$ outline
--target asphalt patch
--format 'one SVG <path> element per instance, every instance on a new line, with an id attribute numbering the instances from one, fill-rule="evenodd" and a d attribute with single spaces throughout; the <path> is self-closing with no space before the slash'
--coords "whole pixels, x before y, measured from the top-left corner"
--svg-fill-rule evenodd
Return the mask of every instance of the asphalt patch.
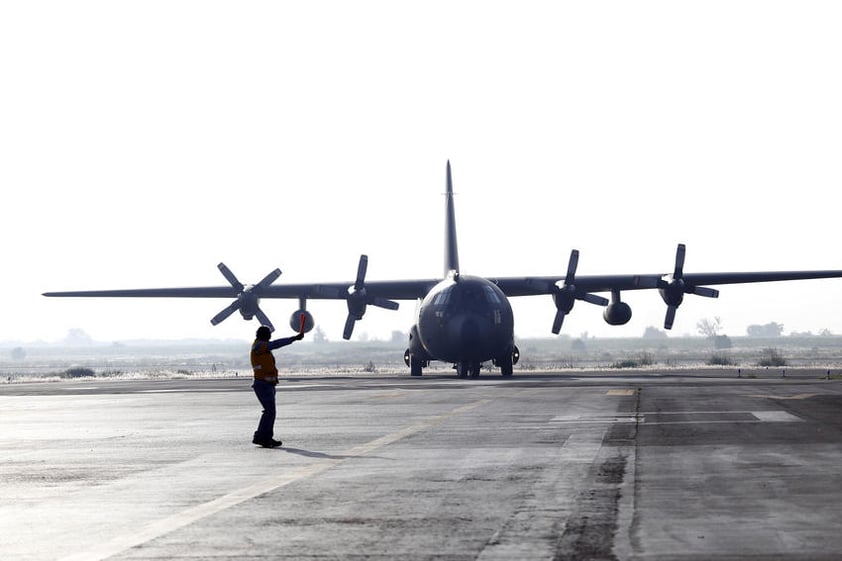
<path id="1" fill-rule="evenodd" d="M 569 518 L 558 545 L 555 561 L 616 561 L 617 558 L 613 552 L 614 537 L 618 528 L 618 517 L 622 483 L 626 472 L 627 458 L 621 454 L 607 459 L 592 469 L 589 487 L 578 496 L 573 514 Z"/>

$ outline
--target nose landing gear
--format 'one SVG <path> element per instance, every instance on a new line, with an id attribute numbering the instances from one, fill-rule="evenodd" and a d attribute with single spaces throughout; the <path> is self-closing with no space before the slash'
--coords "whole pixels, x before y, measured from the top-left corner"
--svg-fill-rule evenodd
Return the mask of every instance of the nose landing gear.
<path id="1" fill-rule="evenodd" d="M 461 378 L 468 377 L 479 377 L 481 366 L 482 364 L 479 362 L 463 361 L 455 364 L 455 368 L 457 372 L 457 376 Z"/>

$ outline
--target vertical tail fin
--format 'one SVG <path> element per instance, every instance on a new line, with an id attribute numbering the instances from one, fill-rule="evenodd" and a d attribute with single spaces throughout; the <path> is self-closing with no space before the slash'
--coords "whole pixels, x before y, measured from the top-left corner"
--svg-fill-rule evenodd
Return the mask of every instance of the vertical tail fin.
<path id="1" fill-rule="evenodd" d="M 445 276 L 459 273 L 459 267 L 458 252 L 456 236 L 455 213 L 454 207 L 450 161 L 448 159 L 447 166 L 446 189 L 446 209 L 445 242 L 445 255 L 444 272 Z"/>

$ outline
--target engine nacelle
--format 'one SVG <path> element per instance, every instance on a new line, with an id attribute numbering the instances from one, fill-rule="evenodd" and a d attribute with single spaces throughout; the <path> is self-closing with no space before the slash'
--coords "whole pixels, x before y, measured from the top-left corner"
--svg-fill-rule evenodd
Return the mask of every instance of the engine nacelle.
<path id="1" fill-rule="evenodd" d="M 620 301 L 616 301 L 609 304 L 603 311 L 603 317 L 606 322 L 611 325 L 623 325 L 629 322 L 632 315 L 632 311 L 630 307 L 627 303 Z"/>
<path id="2" fill-rule="evenodd" d="M 289 324 L 292 330 L 298 332 L 300 331 L 301 320 L 301 316 L 304 315 L 304 332 L 306 333 L 311 331 L 315 325 L 312 314 L 309 311 L 302 309 L 297 310 L 291 315 Z"/>

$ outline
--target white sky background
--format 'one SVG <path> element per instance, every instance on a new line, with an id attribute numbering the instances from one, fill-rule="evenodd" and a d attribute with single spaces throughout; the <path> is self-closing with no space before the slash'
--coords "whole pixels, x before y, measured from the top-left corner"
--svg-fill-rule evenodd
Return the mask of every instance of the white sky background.
<path id="1" fill-rule="evenodd" d="M 370 255 L 368 279 L 431 278 L 442 273 L 445 162 L 452 161 L 462 271 L 487 276 L 563 275 L 571 248 L 580 249 L 579 274 L 672 272 L 676 243 L 687 243 L 686 272 L 841 268 L 838 189 L 842 183 L 842 5 L 837 2 L 178 2 L 26 2 L 0 3 L 0 236 L 3 246 L 0 340 L 61 340 L 71 328 L 82 328 L 97 340 L 204 337 L 250 339 L 257 325 L 233 316 L 215 328 L 208 321 L 230 301 L 198 299 L 46 299 L 43 291 L 224 285 L 215 264 L 223 260 L 243 282 L 256 282 L 277 266 L 285 272 L 278 282 L 353 281 L 360 252 Z M 719 316 L 728 335 L 743 335 L 749 323 L 783 322 L 786 332 L 827 329 L 842 334 L 842 280 L 721 287 L 718 301 L 688 296 L 678 313 L 673 334 L 695 333 L 698 319 Z M 628 326 L 605 325 L 600 308 L 579 302 L 565 322 L 563 333 L 639 337 L 649 325 L 661 327 L 666 308 L 655 290 L 623 294 L 635 313 Z M 549 336 L 555 307 L 548 296 L 513 300 L 517 336 Z M 404 301 L 398 313 L 372 308 L 354 332 L 380 338 L 410 326 L 416 304 Z M 308 306 L 330 339 L 340 340 L 346 312 L 343 302 L 313 302 Z M 263 300 L 262 307 L 284 334 L 296 301 Z"/>

